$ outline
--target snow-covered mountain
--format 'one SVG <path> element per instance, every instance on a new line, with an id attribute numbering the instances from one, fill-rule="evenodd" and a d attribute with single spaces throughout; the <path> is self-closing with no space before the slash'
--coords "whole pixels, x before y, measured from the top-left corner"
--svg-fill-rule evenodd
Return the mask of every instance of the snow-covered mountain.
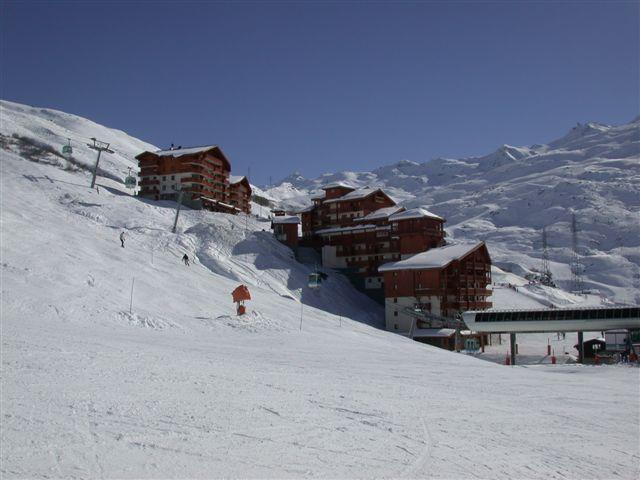
<path id="1" fill-rule="evenodd" d="M 0 475 L 4 478 L 248 478 L 464 478 L 582 478 L 586 476 L 638 478 L 637 368 L 623 366 L 588 367 L 565 365 L 508 368 L 422 344 L 374 327 L 382 318 L 381 307 L 352 289 L 346 280 L 332 271 L 320 290 L 308 289 L 305 281 L 312 268 L 297 262 L 288 248 L 275 241 L 262 219 L 184 209 L 177 234 L 171 233 L 175 203 L 150 201 L 133 196 L 121 182 L 137 152 L 152 147 L 123 133 L 68 114 L 3 102 L 0 106 L 0 219 L 2 370 L 1 378 Z M 498 288 L 494 301 L 503 306 L 526 306 L 579 301 L 547 287 L 527 290 L 523 278 L 496 270 L 496 280 L 522 286 L 523 292 Z M 97 189 L 89 189 L 89 171 L 96 153 L 83 147 L 84 137 L 110 141 L 116 153 L 105 157 Z M 229 293 L 242 281 L 252 292 L 246 317 L 236 317 Z M 550 340 L 558 353 L 573 347 L 569 335 L 566 341 L 543 338 L 531 348 L 541 352 Z M 71 169 L 57 153 L 70 136 L 75 151 Z M 189 267 L 180 262 L 184 252 L 193 260 Z M 505 346 L 495 345 L 495 355 L 502 358 Z M 120 246 L 119 233 L 125 232 L 125 249 Z"/>
<path id="2" fill-rule="evenodd" d="M 325 174 L 315 179 L 306 179 L 299 173 L 293 174 L 265 192 L 283 207 L 293 209 L 310 204 L 310 199 L 326 183 L 340 181 L 356 186 L 370 185 L 384 188 L 400 203 L 410 207 L 423 205 L 447 219 L 446 229 L 454 239 L 487 241 L 494 261 L 500 267 L 521 275 L 541 267 L 542 249 L 541 229 L 547 227 L 552 272 L 557 284 L 571 290 L 571 219 L 574 212 L 578 226 L 578 246 L 584 273 L 585 288 L 599 291 L 619 302 L 640 303 L 640 116 L 628 124 L 611 126 L 596 123 L 578 124 L 564 136 L 546 145 L 519 147 L 504 145 L 489 155 L 459 159 L 438 158 L 422 163 L 405 160 L 367 172 L 341 172 Z"/>

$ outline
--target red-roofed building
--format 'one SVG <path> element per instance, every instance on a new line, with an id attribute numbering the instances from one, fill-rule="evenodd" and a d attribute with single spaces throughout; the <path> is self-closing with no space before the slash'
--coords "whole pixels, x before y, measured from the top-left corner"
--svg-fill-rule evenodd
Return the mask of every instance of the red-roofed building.
<path id="1" fill-rule="evenodd" d="M 379 268 L 384 278 L 386 329 L 406 332 L 410 330 L 415 317 L 407 313 L 407 309 L 416 309 L 444 317 L 453 317 L 458 313 L 469 310 L 479 310 L 490 308 L 492 304 L 487 300 L 492 292 L 487 288 L 491 283 L 491 261 L 485 242 L 481 242 L 474 244 L 457 244 L 428 250 L 400 261 L 385 264 Z M 416 328 L 427 328 L 418 324 Z"/>
<path id="2" fill-rule="evenodd" d="M 227 213 L 250 212 L 250 203 L 251 187 L 242 178 L 232 185 L 230 179 L 231 164 L 218 145 L 200 147 L 175 148 L 153 152 L 146 151 L 136 156 L 140 169 L 140 196 L 154 200 L 178 200 L 178 189 L 184 192 L 183 203 L 189 207 L 198 209 L 203 208 Z"/>

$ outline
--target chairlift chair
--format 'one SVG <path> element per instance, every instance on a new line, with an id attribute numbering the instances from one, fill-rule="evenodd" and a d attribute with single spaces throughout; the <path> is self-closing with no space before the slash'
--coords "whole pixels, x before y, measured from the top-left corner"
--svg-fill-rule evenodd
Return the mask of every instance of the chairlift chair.
<path id="1" fill-rule="evenodd" d="M 308 287 L 311 288 L 318 288 L 320 285 L 322 281 L 321 274 L 317 272 L 316 272 L 309 274 L 308 281 Z"/>

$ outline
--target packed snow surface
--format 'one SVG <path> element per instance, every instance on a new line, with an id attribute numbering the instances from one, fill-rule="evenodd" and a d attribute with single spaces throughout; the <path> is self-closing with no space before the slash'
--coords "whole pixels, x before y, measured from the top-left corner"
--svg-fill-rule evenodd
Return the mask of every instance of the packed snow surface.
<path id="1" fill-rule="evenodd" d="M 2 102 L 2 135 L 12 139 L 13 128 L 59 150 L 68 135 L 111 136 L 117 153 L 104 166 L 107 177 L 99 176 L 99 191 L 89 189 L 89 173 L 83 169 L 68 171 L 52 157 L 24 156 L 14 142 L 5 144 L 0 152 L 2 305 L 1 478 L 209 478 L 213 477 L 314 478 L 637 478 L 640 473 L 638 369 L 624 366 L 593 367 L 572 365 L 507 367 L 427 346 L 379 329 L 383 311 L 366 297 L 355 293 L 345 279 L 331 271 L 319 290 L 305 287 L 312 268 L 296 262 L 291 251 L 273 239 L 267 222 L 251 217 L 183 210 L 176 235 L 171 233 L 175 203 L 141 200 L 126 190 L 120 180 L 136 153 L 152 147 L 118 132 L 67 114 Z M 253 294 L 245 316 L 237 317 L 229 293 L 242 282 Z M 90 165 L 95 152 L 78 148 L 76 162 Z M 521 277 L 496 270 L 494 277 L 506 281 Z M 193 260 L 189 267 L 180 260 L 185 253 Z M 125 248 L 118 240 L 125 233 Z"/>

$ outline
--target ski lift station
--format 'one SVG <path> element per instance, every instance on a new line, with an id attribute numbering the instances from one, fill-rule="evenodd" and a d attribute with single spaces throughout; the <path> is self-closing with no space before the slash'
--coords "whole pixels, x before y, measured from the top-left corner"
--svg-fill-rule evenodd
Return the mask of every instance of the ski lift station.
<path id="1" fill-rule="evenodd" d="M 636 330 L 640 329 L 640 306 L 631 307 L 593 308 L 559 309 L 475 311 L 463 312 L 464 323 L 473 331 L 484 333 L 509 333 L 511 345 L 511 365 L 515 364 L 516 333 L 563 332 L 578 332 L 578 361 L 582 363 L 584 359 L 583 348 L 584 350 L 583 331 L 606 331 L 623 329 Z"/>

